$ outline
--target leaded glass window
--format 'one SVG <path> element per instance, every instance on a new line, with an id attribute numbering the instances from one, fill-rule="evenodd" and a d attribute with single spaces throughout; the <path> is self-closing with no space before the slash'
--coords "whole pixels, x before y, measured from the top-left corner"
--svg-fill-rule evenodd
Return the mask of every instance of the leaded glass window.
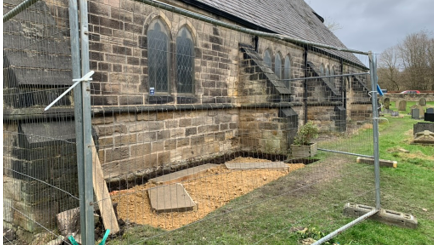
<path id="1" fill-rule="evenodd" d="M 154 88 L 156 93 L 161 92 L 169 92 L 169 37 L 167 29 L 164 24 L 161 20 L 157 19 L 152 22 L 149 26 L 147 33 L 148 44 L 148 60 L 149 82 L 149 86 Z"/>
<path id="2" fill-rule="evenodd" d="M 324 76 L 325 68 L 324 69 L 324 64 L 321 64 L 320 71 L 319 77 L 320 76 Z"/>
<path id="3" fill-rule="evenodd" d="M 325 76 L 329 76 L 330 74 L 330 70 L 328 65 L 325 70 Z M 330 81 L 330 78 L 325 78 L 324 80 L 328 79 L 326 80 Z"/>
<path id="4" fill-rule="evenodd" d="M 185 26 L 179 32 L 176 41 L 176 49 L 177 71 L 177 91 L 180 93 L 194 93 L 194 46 L 191 33 L 189 31 Z"/>
<path id="5" fill-rule="evenodd" d="M 330 71 L 330 75 L 333 76 L 335 75 L 335 67 L 333 66 Z M 333 77 L 331 77 L 330 80 L 330 82 L 334 83 L 335 82 L 335 78 Z"/>
<path id="6" fill-rule="evenodd" d="M 264 61 L 265 65 L 266 65 L 270 68 L 272 68 L 271 56 L 269 50 L 265 50 L 264 57 Z"/>
<path id="7" fill-rule="evenodd" d="M 282 64 L 281 57 L 279 53 L 277 53 L 275 57 L 275 73 L 280 80 L 282 77 Z"/>
<path id="8" fill-rule="evenodd" d="M 284 66 L 284 70 L 283 75 L 284 73 L 284 79 L 291 79 L 291 62 L 289 56 L 286 56 L 285 59 Z M 290 86 L 290 81 L 285 81 L 285 83 L 289 89 Z"/>

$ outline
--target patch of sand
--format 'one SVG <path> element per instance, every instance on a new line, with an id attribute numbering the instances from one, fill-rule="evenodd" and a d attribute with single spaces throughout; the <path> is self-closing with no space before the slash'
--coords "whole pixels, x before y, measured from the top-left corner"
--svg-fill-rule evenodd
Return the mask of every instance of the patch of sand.
<path id="1" fill-rule="evenodd" d="M 148 225 L 168 230 L 176 229 L 201 219 L 213 211 L 223 206 L 232 200 L 248 193 L 291 172 L 304 167 L 304 164 L 288 164 L 289 168 L 285 170 L 229 170 L 223 165 L 211 169 L 198 175 L 197 178 L 190 179 L 182 183 L 187 191 L 198 206 L 197 210 L 184 212 L 157 213 L 151 210 L 150 203 L 147 192 L 148 189 L 156 186 L 155 184 L 149 183 L 131 188 L 127 190 L 117 191 L 110 193 L 113 201 L 119 204 L 117 208 L 119 218 L 139 224 Z M 240 158 L 229 161 L 238 163 L 247 162 L 271 162 L 268 160 L 253 158 Z"/>

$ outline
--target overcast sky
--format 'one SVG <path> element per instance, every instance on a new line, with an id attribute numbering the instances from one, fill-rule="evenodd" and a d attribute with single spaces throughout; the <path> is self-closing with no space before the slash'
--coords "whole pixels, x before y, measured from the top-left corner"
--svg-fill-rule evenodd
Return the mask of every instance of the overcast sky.
<path id="1" fill-rule="evenodd" d="M 406 35 L 424 30 L 431 32 L 430 36 L 434 36 L 434 0 L 305 0 L 316 12 L 324 18 L 326 23 L 337 23 L 341 29 L 334 31 L 335 35 L 349 48 L 379 53 L 403 40 Z"/>

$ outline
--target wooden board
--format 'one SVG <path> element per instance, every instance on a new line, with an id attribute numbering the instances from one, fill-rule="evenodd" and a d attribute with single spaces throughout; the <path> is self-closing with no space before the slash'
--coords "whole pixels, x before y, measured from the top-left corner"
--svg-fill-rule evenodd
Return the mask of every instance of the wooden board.
<path id="1" fill-rule="evenodd" d="M 109 229 L 111 234 L 115 234 L 120 231 L 113 207 L 113 205 L 108 190 L 99 159 L 98 154 L 96 150 L 94 142 L 92 138 L 92 154 L 93 162 L 92 160 L 93 166 L 93 186 L 94 190 L 97 200 L 97 204 L 98 204 L 105 229 Z"/>

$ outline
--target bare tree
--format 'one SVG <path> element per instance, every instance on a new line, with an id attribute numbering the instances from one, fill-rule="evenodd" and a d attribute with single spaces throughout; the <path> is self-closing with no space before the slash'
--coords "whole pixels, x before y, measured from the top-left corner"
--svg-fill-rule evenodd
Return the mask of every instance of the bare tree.
<path id="1" fill-rule="evenodd" d="M 428 58 L 429 76 L 429 83 L 431 86 L 430 90 L 434 90 L 434 38 L 432 38 L 429 43 L 428 48 Z"/>
<path id="2" fill-rule="evenodd" d="M 404 68 L 404 75 L 407 81 L 409 82 L 412 89 L 428 90 L 430 86 L 430 67 L 428 55 L 430 51 L 430 45 L 432 42 L 425 31 L 422 31 L 417 33 L 411 34 L 406 37 L 401 44 L 398 45 L 399 53 L 400 60 Z"/>
<path id="3" fill-rule="evenodd" d="M 381 84 L 385 87 L 391 90 L 400 90 L 400 87 L 398 81 L 400 73 L 399 70 L 399 64 L 397 51 L 399 50 L 394 46 L 387 49 L 380 55 L 379 62 L 379 71 L 378 71 Z"/>

